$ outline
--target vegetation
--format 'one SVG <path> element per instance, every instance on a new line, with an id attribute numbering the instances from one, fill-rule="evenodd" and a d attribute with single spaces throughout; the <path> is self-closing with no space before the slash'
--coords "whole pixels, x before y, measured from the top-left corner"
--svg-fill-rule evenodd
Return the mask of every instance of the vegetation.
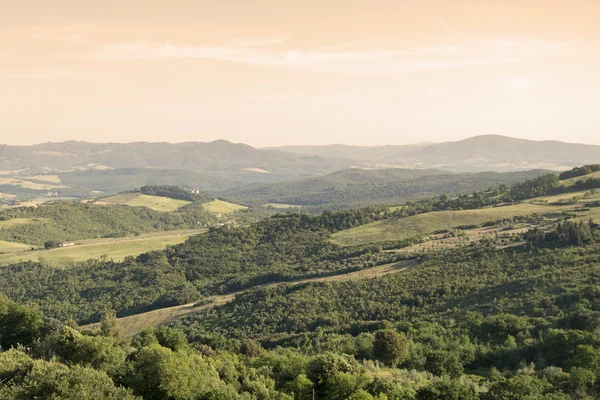
<path id="1" fill-rule="evenodd" d="M 15 246 L 12 250 L 0 255 L 0 266 L 18 263 L 25 261 L 39 261 L 45 265 L 63 268 L 67 266 L 93 259 L 109 259 L 115 261 L 121 261 L 130 256 L 136 256 L 147 252 L 164 249 L 168 246 L 182 243 L 193 234 L 204 232 L 204 230 L 187 231 L 178 231 L 142 235 L 134 237 L 99 239 L 78 241 L 73 247 L 59 247 L 60 243 L 54 242 L 49 251 L 32 250 L 29 246 L 14 244 Z M 3 246 L 0 242 L 0 253 L 2 253 Z"/>
<path id="2" fill-rule="evenodd" d="M 191 204 L 180 208 L 175 212 L 160 212 L 144 207 L 132 207 L 121 205 L 99 205 L 83 204 L 79 202 L 57 202 L 53 204 L 45 204 L 38 207 L 21 207 L 0 211 L 0 217 L 4 219 L 3 224 L 14 219 L 31 219 L 32 223 L 18 224 L 12 224 L 0 226 L 0 240 L 19 242 L 41 247 L 48 240 L 62 242 L 93 238 L 122 237 L 151 232 L 198 228 L 217 222 L 213 214 L 203 210 L 200 204 Z"/>
<path id="3" fill-rule="evenodd" d="M 27 262 L 0 268 L 0 321 L 0 398 L 12 400 L 32 398 L 77 399 L 278 399 L 410 399 L 590 399 L 599 398 L 600 352 L 600 225 L 584 218 L 600 209 L 594 192 L 576 193 L 578 186 L 548 175 L 512 186 L 503 184 L 489 190 L 454 197 L 445 194 L 395 207 L 376 207 L 312 214 L 300 213 L 279 214 L 245 226 L 213 228 L 178 245 L 115 262 L 107 258 L 87 261 L 69 268 L 49 268 L 43 263 Z M 392 242 L 340 246 L 331 242 L 332 237 L 377 224 L 423 221 L 447 214 L 439 223 L 444 230 L 430 235 L 458 236 L 479 223 L 494 233 L 468 245 L 403 254 L 405 248 L 420 241 L 433 224 L 399 241 L 400 230 Z M 8 212 L 8 218 L 41 218 L 34 226 L 43 227 L 61 208 L 118 209 L 126 207 L 63 203 Z M 149 327 L 129 339 L 117 317 L 142 318 L 140 311 L 169 312 L 172 318 L 155 318 L 170 325 Z M 154 223 L 159 216 L 185 218 L 197 211 L 206 212 L 194 202 L 173 213 L 159 213 L 143 208 L 127 208 L 150 213 Z M 513 232 L 510 246 L 499 245 L 497 236 L 505 228 Z M 98 322 L 93 331 L 80 332 L 75 323 Z M 454 229 L 450 216 L 462 216 L 469 225 Z M 32 225 L 14 224 L 0 233 Z"/>
<path id="4" fill-rule="evenodd" d="M 209 194 L 185 189 L 179 186 L 142 186 L 140 190 L 141 193 L 152 196 L 167 197 L 173 199 L 182 200 L 192 202 L 198 202 L 205 203 L 214 199 Z"/>
<path id="5" fill-rule="evenodd" d="M 514 184 L 540 175 L 544 172 L 539 170 L 511 173 L 499 173 L 489 172 L 473 174 L 466 173 L 454 174 L 438 170 L 392 169 L 372 170 L 350 169 L 322 177 L 311 178 L 298 181 L 256 185 L 232 189 L 224 192 L 225 196 L 247 204 L 260 205 L 274 203 L 310 207 L 317 210 L 367 206 L 383 204 L 394 205 L 406 202 L 425 199 L 445 193 L 451 196 L 485 190 L 503 183 Z"/>

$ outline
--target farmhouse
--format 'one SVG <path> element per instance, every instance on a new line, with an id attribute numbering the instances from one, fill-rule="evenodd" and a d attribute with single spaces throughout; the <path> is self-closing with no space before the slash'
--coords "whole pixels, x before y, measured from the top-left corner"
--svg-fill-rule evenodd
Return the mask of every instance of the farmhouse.
<path id="1" fill-rule="evenodd" d="M 65 242 L 60 244 L 60 247 L 70 247 L 75 246 L 75 243 L 73 242 Z"/>

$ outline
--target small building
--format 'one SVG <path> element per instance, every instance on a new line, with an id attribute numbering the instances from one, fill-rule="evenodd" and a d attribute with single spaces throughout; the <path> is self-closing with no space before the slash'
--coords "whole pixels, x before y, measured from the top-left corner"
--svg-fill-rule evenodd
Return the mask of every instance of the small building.
<path id="1" fill-rule="evenodd" d="M 70 247 L 75 246 L 75 243 L 73 242 L 65 242 L 60 244 L 60 247 Z"/>

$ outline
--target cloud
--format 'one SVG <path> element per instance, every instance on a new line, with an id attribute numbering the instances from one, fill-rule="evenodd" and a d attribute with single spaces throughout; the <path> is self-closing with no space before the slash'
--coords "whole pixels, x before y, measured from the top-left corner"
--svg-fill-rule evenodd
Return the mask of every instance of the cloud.
<path id="1" fill-rule="evenodd" d="M 268 46 L 276 40 L 263 40 L 249 41 L 256 46 L 239 44 L 229 46 L 187 45 L 147 41 L 126 42 L 106 45 L 91 56 L 96 59 L 114 60 L 179 59 L 217 60 L 244 64 L 296 68 L 311 68 L 324 71 L 373 74 L 429 70 L 461 69 L 482 66 L 504 65 L 532 61 L 557 55 L 569 44 L 560 42 L 548 42 L 528 37 L 496 37 L 481 39 L 472 39 L 454 35 L 451 40 L 441 38 L 437 43 L 426 45 L 418 45 L 402 43 L 387 43 L 386 47 L 371 48 L 363 47 L 337 46 L 333 48 L 299 49 L 277 49 Z"/>

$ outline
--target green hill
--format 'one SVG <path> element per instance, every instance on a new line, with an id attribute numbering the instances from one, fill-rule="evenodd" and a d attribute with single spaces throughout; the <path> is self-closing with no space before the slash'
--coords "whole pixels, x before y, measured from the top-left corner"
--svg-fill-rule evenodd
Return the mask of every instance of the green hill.
<path id="1" fill-rule="evenodd" d="M 376 204 L 400 204 L 405 202 L 427 198 L 445 193 L 451 195 L 484 190 L 504 183 L 513 184 L 540 175 L 545 172 L 540 170 L 506 173 L 489 172 L 473 174 L 468 173 L 454 174 L 439 170 L 397 169 L 369 170 L 351 169 L 324 176 L 295 181 L 261 185 L 255 185 L 233 189 L 222 192 L 223 196 L 248 204 L 262 205 L 271 203 L 313 207 L 321 209 L 328 208 L 337 208 L 358 207 Z"/>

